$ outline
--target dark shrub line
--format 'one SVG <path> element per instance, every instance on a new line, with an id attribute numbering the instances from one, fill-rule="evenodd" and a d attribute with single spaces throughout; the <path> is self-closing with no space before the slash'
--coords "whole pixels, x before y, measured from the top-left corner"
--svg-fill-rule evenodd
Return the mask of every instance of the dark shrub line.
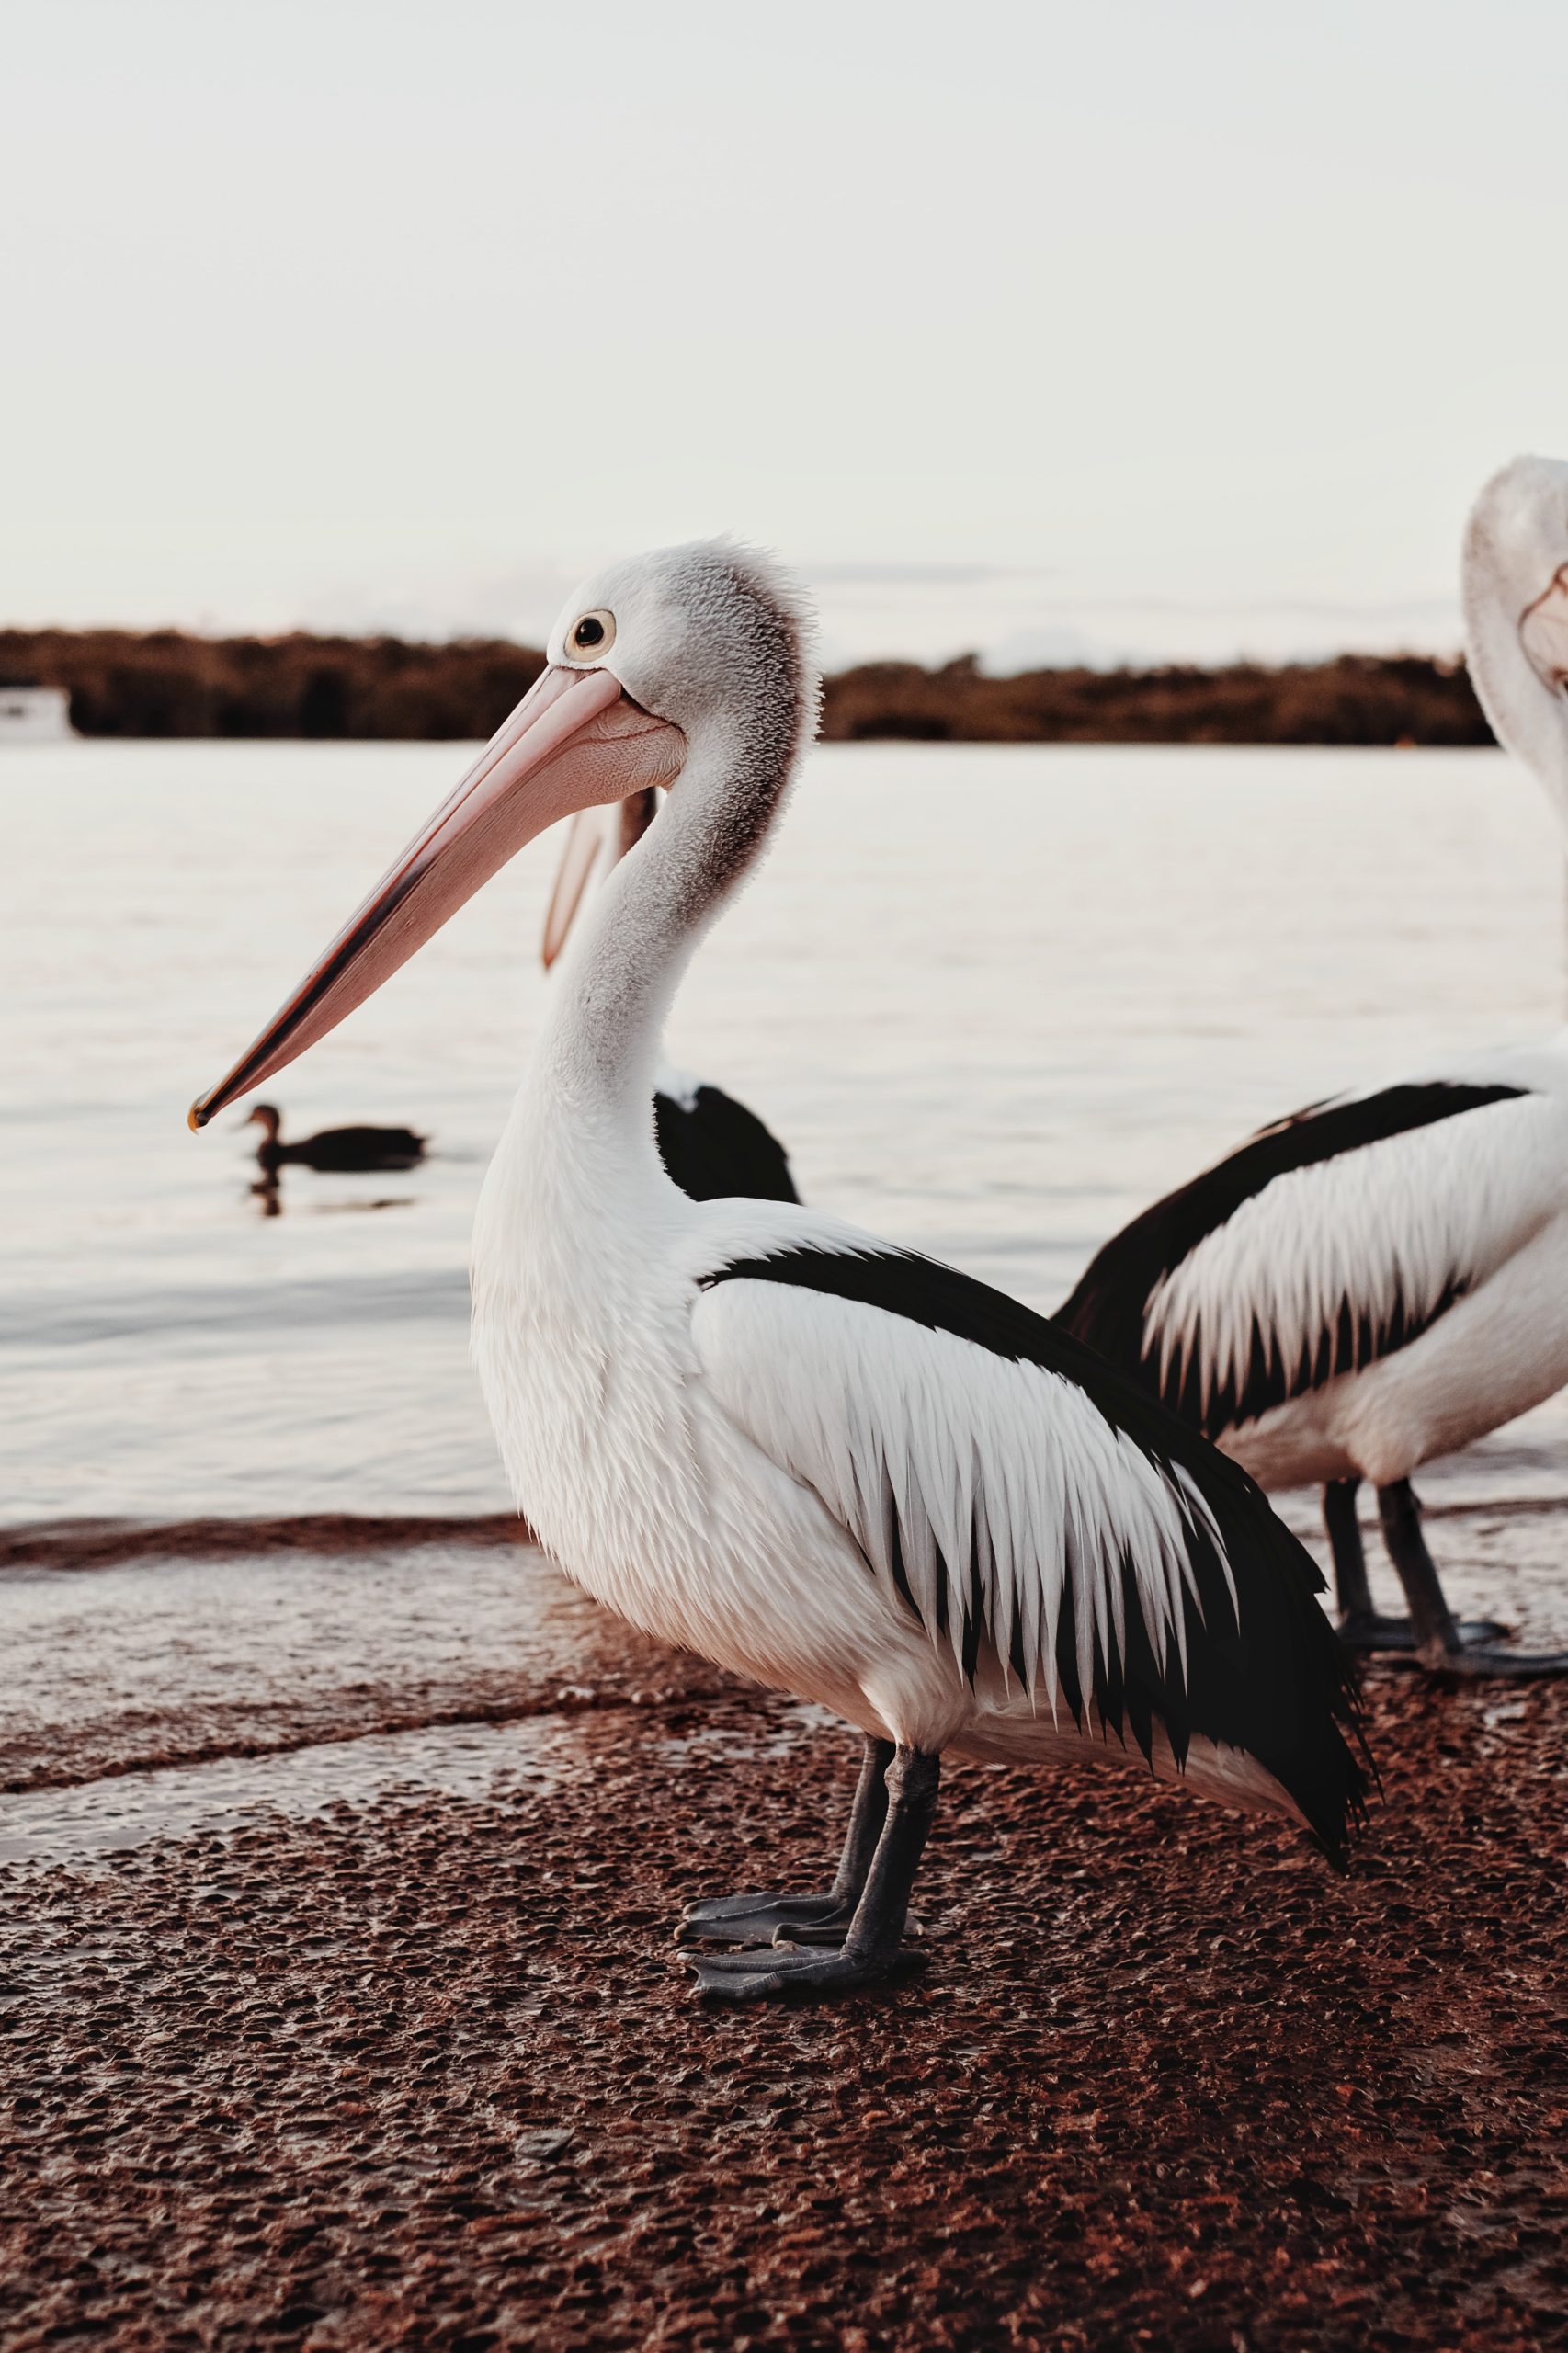
<path id="1" fill-rule="evenodd" d="M 1326 663 L 1271 668 L 1247 664 L 1211 669 L 1178 665 L 1150 670 L 1048 669 L 1001 678 L 986 677 L 970 659 L 932 672 L 905 664 L 879 664 L 850 670 L 828 683 L 826 734 L 841 739 L 908 738 L 1005 742 L 1215 743 L 1266 745 L 1486 745 L 1494 740 L 1462 666 L 1420 656 L 1346 655 Z"/>
<path id="2" fill-rule="evenodd" d="M 1426 657 L 1346 655 L 1317 665 L 1132 670 L 1046 669 L 999 679 L 983 676 L 971 658 L 932 670 L 897 662 L 860 665 L 827 681 L 823 733 L 831 740 L 1321 745 L 1483 745 L 1493 740 L 1462 666 Z M 85 735 L 468 740 L 487 737 L 540 672 L 542 655 L 504 641 L 471 640 L 435 644 L 381 638 L 203 639 L 176 632 L 0 631 L 0 677 L 62 686 L 70 692 L 74 723 Z"/>

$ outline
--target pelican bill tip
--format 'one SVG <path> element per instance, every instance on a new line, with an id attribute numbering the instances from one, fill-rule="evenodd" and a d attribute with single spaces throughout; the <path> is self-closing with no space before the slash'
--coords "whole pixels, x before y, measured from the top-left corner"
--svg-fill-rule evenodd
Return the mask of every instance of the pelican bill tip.
<path id="1" fill-rule="evenodd" d="M 208 1122 L 210 1115 L 205 1107 L 205 1098 L 199 1098 L 189 1106 L 187 1116 L 187 1126 L 192 1133 L 199 1132 Z"/>

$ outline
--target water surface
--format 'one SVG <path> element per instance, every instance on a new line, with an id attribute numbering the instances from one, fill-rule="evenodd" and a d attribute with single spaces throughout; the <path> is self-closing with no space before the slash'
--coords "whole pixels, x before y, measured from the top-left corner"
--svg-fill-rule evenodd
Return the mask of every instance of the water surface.
<path id="1" fill-rule="evenodd" d="M 294 1131 L 359 1119 L 414 1124 L 434 1138 L 429 1165 L 406 1176 L 333 1179 L 288 1171 L 277 1218 L 252 1192 L 254 1136 L 233 1113 L 194 1139 L 184 1108 L 222 1072 L 466 762 L 462 746 L 76 743 L 0 755 L 0 952 L 5 978 L 0 1096 L 0 1518 L 496 1510 L 506 1499 L 466 1352 L 465 1249 L 476 1191 L 544 1003 L 534 951 L 556 846 L 536 844 L 347 1026 L 270 1087 Z M 1346 1085 L 1556 1026 L 1562 999 L 1562 884 L 1553 833 L 1530 783 L 1498 755 L 897 746 L 819 751 L 770 858 L 693 969 L 670 1034 L 676 1059 L 743 1094 L 785 1138 L 808 1197 L 1051 1308 L 1115 1224 L 1262 1121 Z M 1564 1493 L 1562 1409 L 1549 1406 L 1438 1478 L 1492 1496 Z"/>

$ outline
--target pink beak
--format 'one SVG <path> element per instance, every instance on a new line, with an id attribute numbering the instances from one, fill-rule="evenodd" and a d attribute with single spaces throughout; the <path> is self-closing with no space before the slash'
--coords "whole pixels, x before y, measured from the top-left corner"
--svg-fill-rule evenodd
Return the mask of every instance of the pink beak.
<path id="1" fill-rule="evenodd" d="M 623 800 L 617 807 L 583 811 L 572 820 L 546 916 L 540 949 L 542 966 L 548 972 L 563 949 L 590 880 L 602 854 L 606 872 L 639 841 L 656 813 L 656 794 L 650 789 Z"/>
<path id="2" fill-rule="evenodd" d="M 679 730 L 631 703 L 609 671 L 551 668 L 536 682 L 461 781 L 418 833 L 276 1016 L 222 1081 L 190 1107 L 189 1126 L 197 1131 L 231 1102 L 290 1063 L 326 1035 L 406 961 L 517 851 L 558 819 L 669 784 L 679 772 L 687 748 Z"/>

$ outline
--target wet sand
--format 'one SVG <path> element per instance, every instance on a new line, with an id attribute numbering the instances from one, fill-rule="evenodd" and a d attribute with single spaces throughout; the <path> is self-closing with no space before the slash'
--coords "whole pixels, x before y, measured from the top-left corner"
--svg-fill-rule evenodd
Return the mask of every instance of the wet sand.
<path id="1" fill-rule="evenodd" d="M 1241 1820 L 1121 1774 L 1052 1778 L 955 1766 L 917 1899 L 929 1969 L 911 1984 L 829 2009 L 707 2010 L 675 1960 L 671 1927 L 691 1893 L 817 1880 L 835 1846 L 854 1763 L 840 1730 L 628 1635 L 574 1595 L 505 1529 L 334 1531 L 316 1524 L 251 1544 L 112 1529 L 15 1541 L 0 1594 L 9 1677 L 0 1810 L 0 2339 L 7 2347 L 1448 2347 L 1509 2353 L 1568 2341 L 1568 2052 L 1563 2006 L 1568 1692 L 1556 1688 L 1438 1691 L 1391 1669 L 1368 1679 L 1385 1796 L 1348 1879 L 1338 1881 L 1283 1827 Z M 1565 1512 L 1448 1511 L 1432 1531 L 1463 1604 L 1499 1599 L 1540 1638 L 1566 1631 Z"/>

